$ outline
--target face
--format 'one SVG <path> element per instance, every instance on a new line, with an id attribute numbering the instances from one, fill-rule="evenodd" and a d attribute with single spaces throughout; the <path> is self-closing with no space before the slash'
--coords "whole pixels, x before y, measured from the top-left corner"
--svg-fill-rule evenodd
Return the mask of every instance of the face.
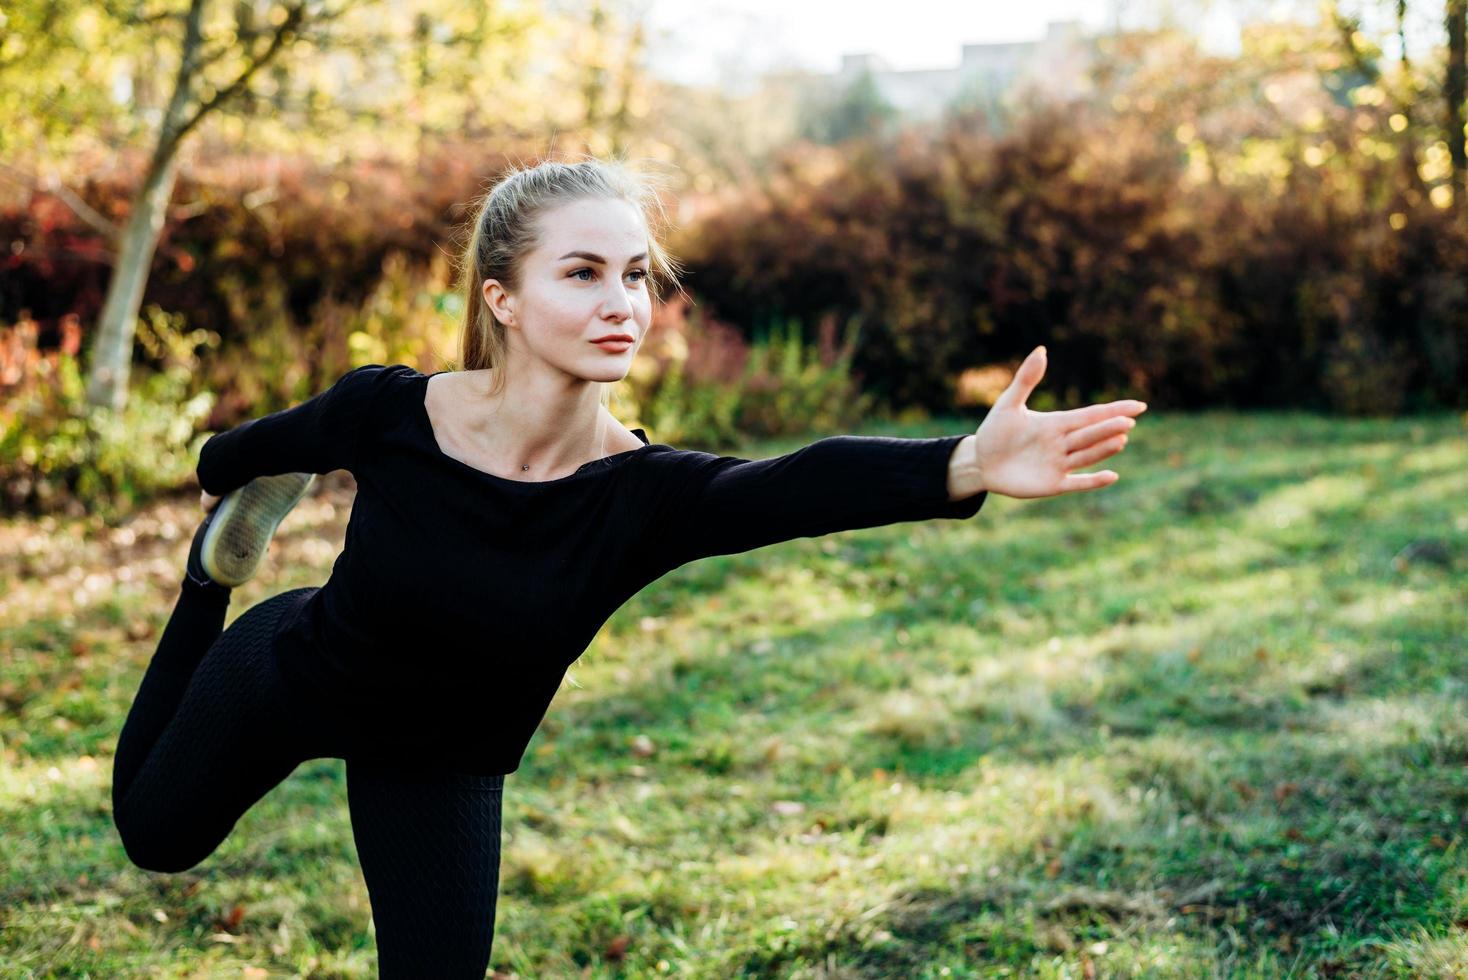
<path id="1" fill-rule="evenodd" d="M 519 287 L 510 294 L 497 279 L 483 282 L 483 296 L 498 319 L 508 327 L 512 357 L 518 349 L 577 377 L 592 381 L 618 381 L 626 375 L 651 321 L 651 296 L 646 279 L 649 271 L 648 234 L 642 215 L 633 204 L 618 199 L 598 198 L 569 202 L 542 213 L 538 223 L 540 245 L 524 259 Z M 610 335 L 629 337 L 631 342 L 599 344 L 594 342 Z"/>

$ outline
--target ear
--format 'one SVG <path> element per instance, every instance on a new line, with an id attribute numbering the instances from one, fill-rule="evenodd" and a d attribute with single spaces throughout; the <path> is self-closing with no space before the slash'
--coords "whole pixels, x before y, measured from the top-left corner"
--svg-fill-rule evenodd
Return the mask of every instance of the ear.
<path id="1" fill-rule="evenodd" d="M 513 298 L 500 281 L 495 279 L 485 279 L 482 284 L 482 296 L 496 319 L 507 326 L 514 326 L 514 303 Z"/>

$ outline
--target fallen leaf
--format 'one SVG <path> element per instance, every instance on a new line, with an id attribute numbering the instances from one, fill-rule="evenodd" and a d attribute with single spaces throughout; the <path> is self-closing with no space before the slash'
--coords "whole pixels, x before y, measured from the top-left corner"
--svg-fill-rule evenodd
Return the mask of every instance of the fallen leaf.
<path id="1" fill-rule="evenodd" d="M 630 937 L 625 935 L 621 935 L 614 938 L 608 943 L 604 953 L 604 957 L 609 960 L 616 961 L 620 961 L 625 955 L 630 943 Z"/>
<path id="2" fill-rule="evenodd" d="M 238 933 L 240 924 L 244 916 L 245 910 L 243 904 L 235 904 L 226 915 L 216 919 L 216 925 L 223 930 L 232 934 Z"/>

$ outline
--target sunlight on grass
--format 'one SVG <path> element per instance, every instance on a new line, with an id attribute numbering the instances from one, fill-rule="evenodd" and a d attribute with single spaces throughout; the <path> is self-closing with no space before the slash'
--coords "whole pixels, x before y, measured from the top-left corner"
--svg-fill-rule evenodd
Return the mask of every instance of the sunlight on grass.
<path id="1" fill-rule="evenodd" d="M 1368 741 L 1378 747 L 1419 744 L 1426 738 L 1458 744 L 1468 750 L 1468 718 L 1461 713 L 1464 685 L 1458 682 L 1449 696 L 1433 697 L 1424 693 L 1415 697 L 1357 698 L 1349 702 L 1321 705 L 1315 724 L 1322 733 L 1338 736 L 1340 746 L 1348 746 Z"/>
<path id="2" fill-rule="evenodd" d="M 672 573 L 619 609 L 572 671 L 506 790 L 496 968 L 520 976 L 854 977 L 1031 975 L 1279 976 L 1302 970 L 1392 976 L 1448 975 L 1463 968 L 1468 876 L 1461 812 L 1468 803 L 1468 596 L 1464 587 L 1468 458 L 1456 420 L 1364 423 L 1210 413 L 1155 421 L 1120 461 L 1126 479 L 1104 492 L 1031 502 L 994 497 L 974 520 L 857 530 L 694 563 Z M 248 966 L 286 975 L 372 976 L 370 908 L 354 857 L 340 761 L 308 763 L 252 809 L 213 857 L 184 875 L 155 875 L 129 866 L 112 829 L 107 796 L 115 734 L 175 596 L 197 501 L 159 502 L 119 530 L 18 521 L 3 529 L 0 579 L 0 759 L 3 957 L 41 974 L 238 976 Z M 343 537 L 351 488 L 331 485 L 293 511 L 261 576 L 236 593 L 230 618 L 281 589 L 323 581 Z"/>
<path id="3" fill-rule="evenodd" d="M 68 759 L 22 760 L 19 764 L 0 767 L 0 809 L 15 806 L 39 806 L 49 803 L 59 794 L 98 795 L 110 787 L 110 774 L 97 759 L 89 755 Z"/>
<path id="4" fill-rule="evenodd" d="M 1371 516 L 1384 516 L 1400 510 L 1418 511 L 1439 501 L 1461 500 L 1468 491 L 1468 475 L 1460 470 L 1429 478 L 1415 479 L 1411 486 L 1384 492 L 1374 497 L 1367 513 Z M 1462 514 L 1456 515 L 1461 520 Z"/>
<path id="5" fill-rule="evenodd" d="M 1400 936 L 1380 945 L 1381 953 L 1403 975 L 1422 977 L 1456 977 L 1468 975 L 1468 934 L 1456 927 L 1447 935 L 1419 926 Z"/>

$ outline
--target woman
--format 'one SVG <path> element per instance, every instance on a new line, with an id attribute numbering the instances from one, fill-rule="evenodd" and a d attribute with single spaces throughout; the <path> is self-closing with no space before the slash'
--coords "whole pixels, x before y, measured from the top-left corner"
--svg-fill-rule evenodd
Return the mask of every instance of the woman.
<path id="1" fill-rule="evenodd" d="M 503 778 L 514 770 L 566 672 L 615 609 L 661 575 L 699 557 L 745 551 L 789 539 L 906 521 L 974 516 L 990 491 L 1021 498 L 1107 487 L 1118 474 L 1070 472 L 1118 453 L 1145 404 L 1127 400 L 1065 412 L 1032 413 L 1023 402 L 1044 374 L 1044 349 L 1037 347 L 975 433 L 926 439 L 832 436 L 782 456 L 754 461 L 650 443 L 642 429 L 627 430 L 605 408 L 607 386 L 625 377 L 651 322 L 654 274 L 672 280 L 677 270 L 656 237 L 661 212 L 651 188 L 619 164 L 546 162 L 508 175 L 481 202 L 461 269 L 467 304 L 459 370 L 425 375 L 401 364 L 360 366 L 302 405 L 244 423 L 205 442 L 198 467 L 206 516 L 193 538 L 179 597 L 121 734 L 114 764 L 114 818 L 129 857 L 141 867 L 176 873 L 210 855 L 247 809 L 307 758 L 344 758 L 351 823 L 373 910 L 381 976 L 482 977 L 490 958 L 497 890 Z M 318 474 L 340 468 L 353 472 L 358 488 L 342 551 L 325 586 L 290 590 L 256 604 L 222 631 L 231 588 L 252 577 L 276 527 Z"/>

